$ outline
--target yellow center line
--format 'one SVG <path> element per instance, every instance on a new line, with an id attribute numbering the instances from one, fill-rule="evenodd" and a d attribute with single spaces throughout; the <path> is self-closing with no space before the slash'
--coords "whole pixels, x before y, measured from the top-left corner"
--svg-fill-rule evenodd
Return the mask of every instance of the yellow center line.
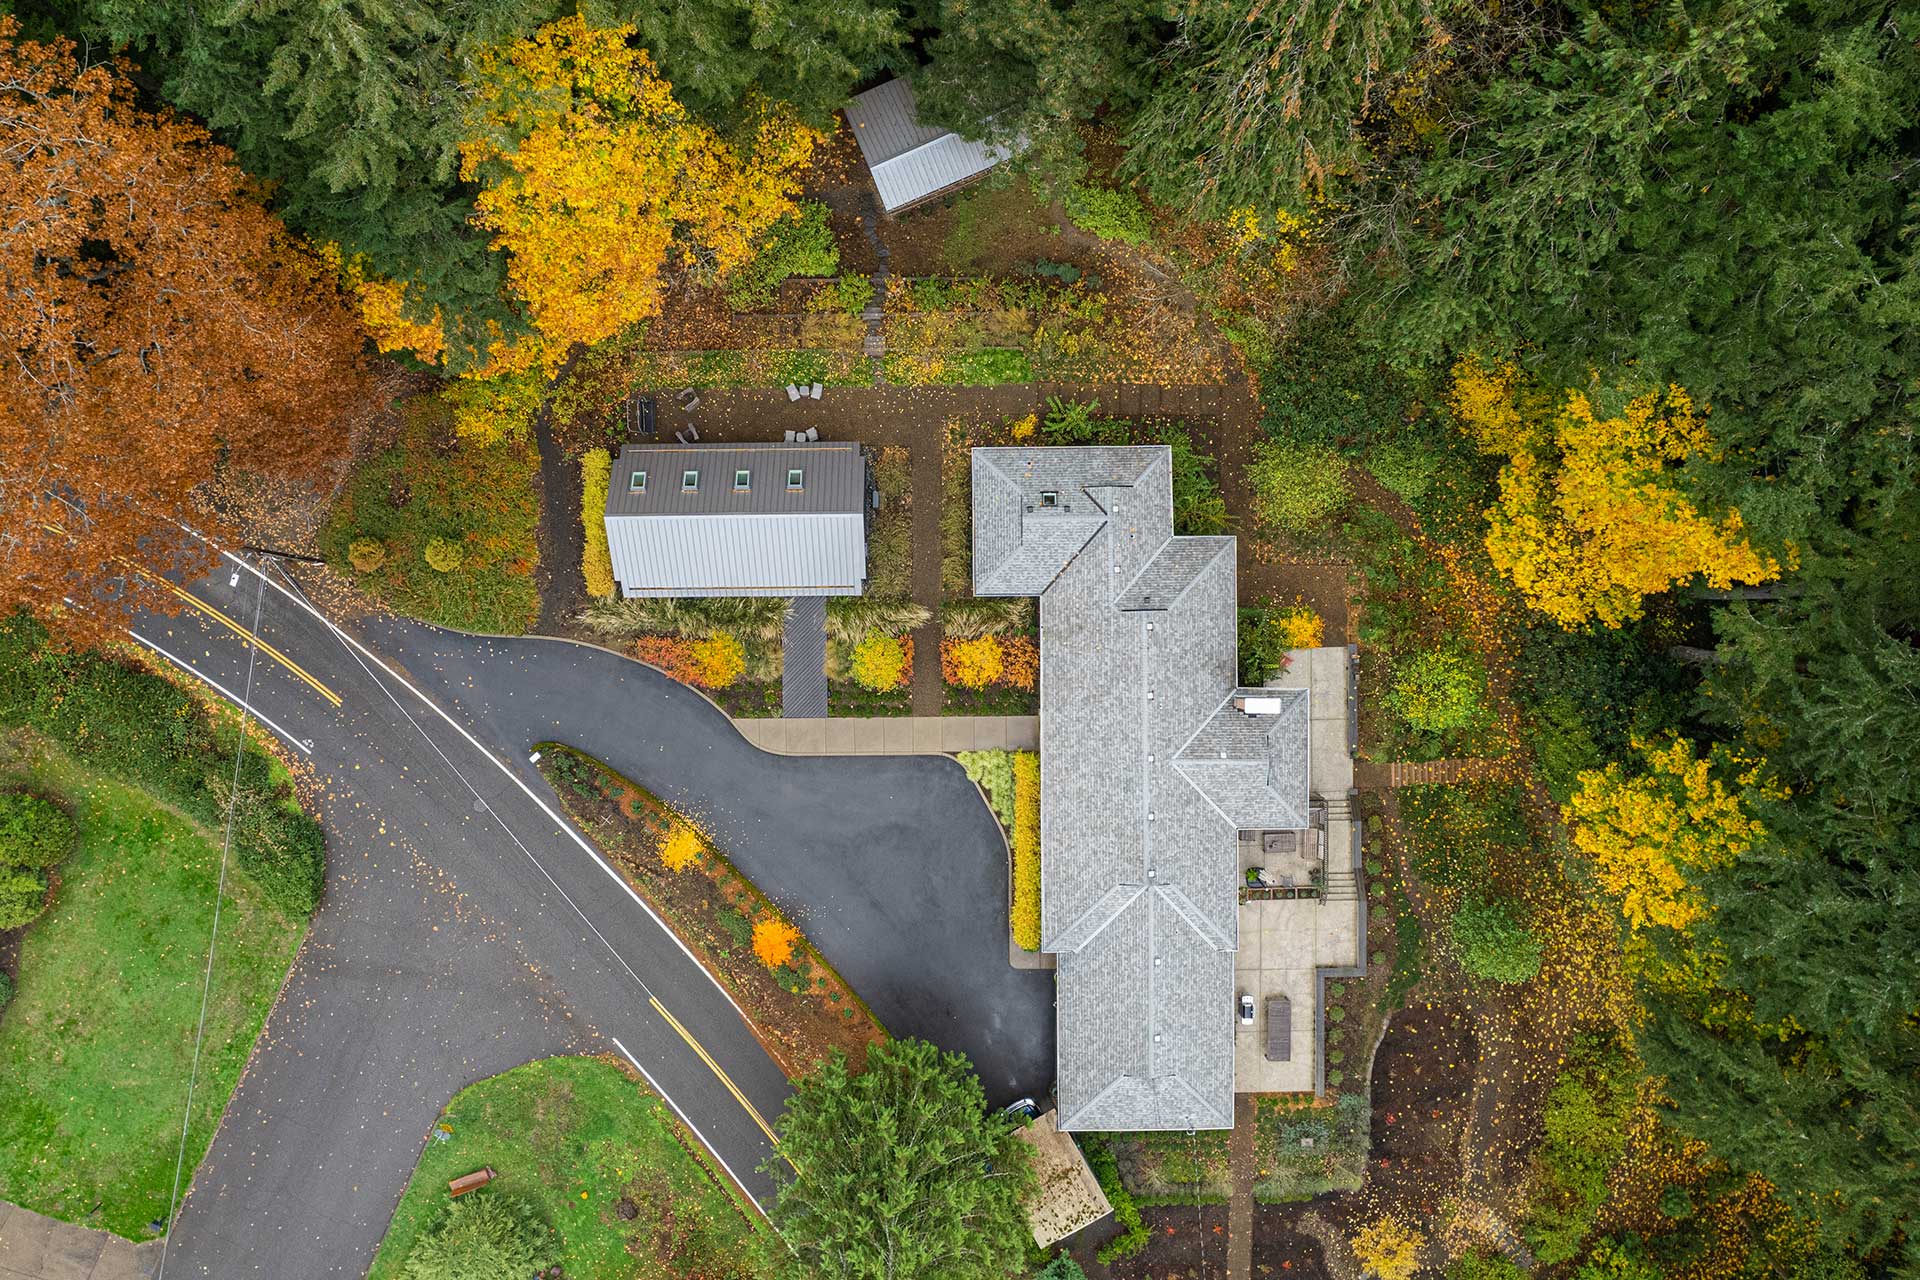
<path id="1" fill-rule="evenodd" d="M 650 997 L 650 1004 L 694 1051 L 716 1076 L 766 1135 L 778 1152 L 779 1146 L 778 1139 L 773 1129 L 727 1074 L 693 1036 L 666 1008 L 656 997 Z M 782 1153 L 782 1159 L 788 1158 Z"/>
<path id="2" fill-rule="evenodd" d="M 199 611 L 255 644 L 259 649 L 307 684 L 335 707 L 343 705 L 341 697 L 271 644 L 215 607 L 193 595 L 170 581 L 152 574 L 134 564 L 133 568 L 151 581 L 156 582 Z"/>

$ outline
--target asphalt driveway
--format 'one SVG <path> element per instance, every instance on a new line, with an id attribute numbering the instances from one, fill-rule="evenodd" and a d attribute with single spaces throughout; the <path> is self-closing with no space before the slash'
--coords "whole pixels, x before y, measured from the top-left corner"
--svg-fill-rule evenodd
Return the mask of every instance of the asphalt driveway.
<path id="1" fill-rule="evenodd" d="M 601 649 L 554 640 L 473 638 L 398 620 L 373 626 L 369 640 L 406 667 L 411 678 L 469 724 L 480 739 L 508 754 L 537 786 L 537 772 L 524 762 L 534 742 L 561 741 L 602 760 L 701 822 L 747 875 L 795 920 L 894 1034 L 917 1036 L 968 1055 L 994 1103 L 1048 1090 L 1055 1067 L 1052 973 L 1013 969 L 1007 961 L 1006 852 L 999 826 L 957 764 L 940 757 L 797 758 L 769 755 L 748 744 L 706 699 L 650 669 Z"/>

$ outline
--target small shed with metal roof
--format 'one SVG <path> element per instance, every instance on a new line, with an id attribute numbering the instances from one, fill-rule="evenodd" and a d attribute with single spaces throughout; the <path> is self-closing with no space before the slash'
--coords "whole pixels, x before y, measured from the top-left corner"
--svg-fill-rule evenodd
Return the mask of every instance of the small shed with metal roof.
<path id="1" fill-rule="evenodd" d="M 861 594 L 866 578 L 866 518 L 871 503 L 867 461 L 856 443 L 625 446 L 613 466 L 604 517 L 614 576 L 625 597 L 826 596 Z"/>
<path id="2" fill-rule="evenodd" d="M 854 97 L 844 111 L 871 173 L 885 213 L 896 213 L 951 191 L 1025 149 L 1025 139 L 1017 139 L 1008 147 L 966 140 L 956 133 L 920 123 L 912 89 L 904 79 L 894 79 Z"/>

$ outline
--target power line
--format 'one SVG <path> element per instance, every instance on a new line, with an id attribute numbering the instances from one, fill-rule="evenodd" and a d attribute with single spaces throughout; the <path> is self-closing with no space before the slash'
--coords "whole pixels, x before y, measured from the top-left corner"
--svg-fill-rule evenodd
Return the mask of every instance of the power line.
<path id="1" fill-rule="evenodd" d="M 220 920 L 243 764 L 258 647 L 258 636 L 264 605 L 265 581 L 262 577 L 257 593 L 256 608 L 248 646 L 248 661 L 234 761 L 202 991 L 178 1149 L 168 1211 L 155 1280 L 163 1280 L 166 1261 L 178 1203 L 191 1122 L 192 1107 L 208 1009 Z"/>

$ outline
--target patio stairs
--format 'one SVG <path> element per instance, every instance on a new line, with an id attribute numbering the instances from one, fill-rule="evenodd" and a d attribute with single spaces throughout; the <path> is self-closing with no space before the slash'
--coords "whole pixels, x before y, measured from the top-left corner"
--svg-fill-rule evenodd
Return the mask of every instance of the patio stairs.
<path id="1" fill-rule="evenodd" d="M 1359 876 L 1353 870 L 1330 870 L 1323 876 L 1321 898 L 1322 902 L 1351 902 L 1361 897 L 1361 886 Z"/>

